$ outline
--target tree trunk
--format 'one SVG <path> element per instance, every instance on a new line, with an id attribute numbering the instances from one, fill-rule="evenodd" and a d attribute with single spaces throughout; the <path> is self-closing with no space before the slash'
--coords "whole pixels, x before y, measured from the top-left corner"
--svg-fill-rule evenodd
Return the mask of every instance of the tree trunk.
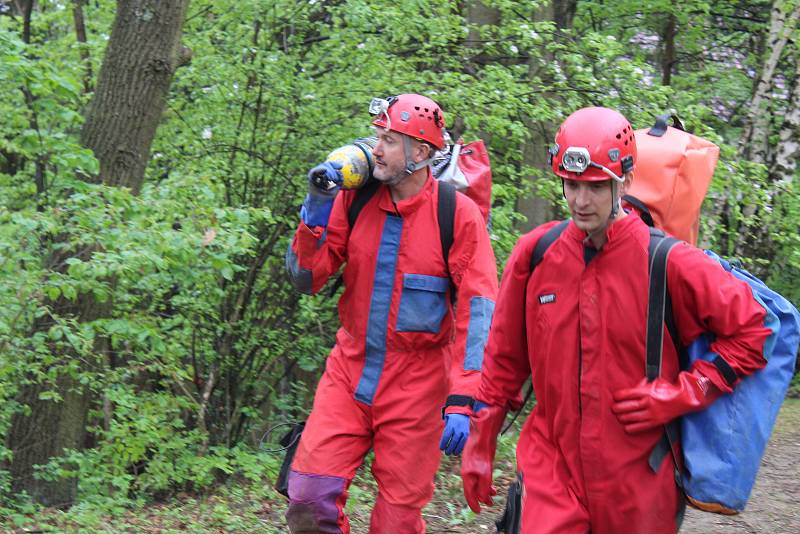
<path id="1" fill-rule="evenodd" d="M 554 21 L 558 29 L 567 29 L 572 27 L 574 17 L 576 12 L 577 4 L 577 0 L 553 0 L 550 4 L 550 11 L 545 13 L 549 13 L 549 18 Z"/>
<path id="2" fill-rule="evenodd" d="M 97 89 L 81 133 L 81 144 L 93 150 L 100 164 L 100 175 L 94 180 L 110 185 L 128 187 L 135 193 L 140 192 L 152 142 L 162 114 L 173 75 L 176 68 L 188 61 L 188 54 L 180 45 L 181 30 L 189 0 L 120 0 L 110 39 L 98 78 Z"/>
<path id="3" fill-rule="evenodd" d="M 794 7 L 790 13 L 786 13 L 784 8 L 785 0 L 776 0 L 772 8 L 767 46 L 767 56 L 764 61 L 748 111 L 738 149 L 740 157 L 759 163 L 766 163 L 768 158 L 769 112 L 769 99 L 768 94 L 772 87 L 775 71 L 789 38 L 795 30 L 800 14 L 800 5 Z"/>
<path id="4" fill-rule="evenodd" d="M 738 148 L 738 157 L 769 166 L 770 160 L 775 161 L 777 157 L 769 142 L 772 110 L 770 94 L 778 65 L 786 50 L 787 42 L 796 30 L 800 13 L 800 4 L 792 3 L 790 10 L 786 0 L 775 0 L 772 6 L 768 33 L 762 66 L 744 122 L 743 129 Z M 737 227 L 732 230 L 735 241 L 734 254 L 739 257 L 749 257 L 772 258 L 774 249 L 774 241 L 768 227 L 764 226 L 747 230 L 741 227 L 741 223 L 737 223 Z M 759 205 L 752 204 L 742 207 L 742 215 L 745 220 L 754 218 L 762 209 Z M 793 139 L 782 147 L 787 153 L 783 155 L 788 157 Z M 776 195 L 773 183 L 768 184 L 770 195 Z M 729 221 L 738 221 L 738 217 L 728 216 Z"/>
<path id="5" fill-rule="evenodd" d="M 538 179 L 552 180 L 556 179 L 553 175 L 548 164 L 547 149 L 553 141 L 557 125 L 549 121 L 542 121 L 531 117 L 526 120 L 526 125 L 531 134 L 530 139 L 523 147 L 523 162 L 535 168 L 544 170 L 544 177 Z M 534 196 L 518 200 L 517 210 L 527 217 L 527 224 L 523 225 L 519 230 L 526 232 L 535 227 L 557 217 L 557 209 L 549 200 L 539 197 Z M 558 30 L 571 28 L 577 5 L 577 0 L 554 0 L 546 6 L 540 9 L 536 15 L 536 20 L 550 20 L 554 21 Z M 531 60 L 530 68 L 531 78 L 539 71 L 540 65 Z M 557 60 L 550 52 L 545 55 L 545 62 Z"/>
<path id="6" fill-rule="evenodd" d="M 86 396 L 78 391 L 73 391 L 74 380 L 63 376 L 57 380 L 56 387 L 63 392 L 61 402 L 39 400 L 39 394 L 45 391 L 45 387 L 37 384 L 24 388 L 17 400 L 32 407 L 32 412 L 30 416 L 15 415 L 7 437 L 9 444 L 13 447 L 14 457 L 9 469 L 12 480 L 12 488 L 15 493 L 26 491 L 34 501 L 50 506 L 61 508 L 68 506 L 75 500 L 76 481 L 46 482 L 34 479 L 34 465 L 46 463 L 50 457 L 62 455 L 62 447 L 75 447 L 83 441 L 87 409 Z"/>
<path id="7" fill-rule="evenodd" d="M 480 34 L 477 27 L 484 26 L 495 26 L 499 24 L 500 20 L 500 13 L 497 8 L 489 7 L 480 0 L 470 0 L 465 3 L 465 18 L 469 26 L 469 31 L 467 38 L 467 47 L 475 47 L 475 43 L 479 43 L 480 39 Z M 483 54 L 475 56 L 474 61 L 477 63 L 484 63 L 488 60 Z"/>
<path id="8" fill-rule="evenodd" d="M 663 47 L 661 60 L 662 80 L 662 85 L 669 86 L 671 83 L 672 72 L 675 61 L 675 39 L 677 32 L 677 20 L 674 13 L 670 13 L 664 25 L 661 37 L 662 48 Z"/>
<path id="9" fill-rule="evenodd" d="M 46 168 L 47 160 L 46 156 L 42 154 L 38 154 L 35 159 L 34 164 L 35 168 L 34 175 L 34 179 L 36 190 L 37 206 L 37 210 L 42 211 L 44 203 L 46 202 Z M 20 12 L 22 19 L 22 39 L 25 44 L 31 44 L 31 27 L 33 8 L 33 0 L 21 0 L 15 4 Z M 30 128 L 37 133 L 41 132 L 37 114 L 34 105 L 36 98 L 26 83 L 21 89 L 30 113 Z"/>
<path id="10" fill-rule="evenodd" d="M 91 83 L 92 79 L 92 68 L 91 59 L 88 48 L 86 47 L 87 39 L 83 10 L 83 4 L 85 0 L 73 0 L 73 17 L 76 39 L 79 44 L 80 57 L 84 67 L 84 76 L 83 81 L 84 89 L 84 93 L 89 94 L 92 89 Z"/>
<path id="11" fill-rule="evenodd" d="M 18 0 L 15 4 L 21 14 L 23 21 L 22 41 L 26 43 L 30 43 L 31 33 L 31 21 L 33 9 L 33 0 Z"/>
<path id="12" fill-rule="evenodd" d="M 180 35 L 189 0 L 120 0 L 108 45 L 98 79 L 97 88 L 81 133 L 81 143 L 93 150 L 100 164 L 100 176 L 86 178 L 96 182 L 130 188 L 135 194 L 140 191 L 150 150 L 176 68 L 187 61 L 188 55 L 180 45 Z M 16 415 L 8 434 L 9 446 L 14 452 L 10 467 L 13 489 L 18 492 L 25 491 L 41 504 L 62 507 L 70 505 L 75 499 L 77 484 L 75 478 L 46 482 L 33 478 L 34 466 L 47 463 L 50 458 L 62 455 L 64 449 L 82 449 L 86 436 L 85 428 L 90 402 L 88 391 L 71 376 L 61 374 L 54 384 L 62 399 L 59 403 L 38 398 L 46 385 L 23 386 L 18 400 L 31 408 L 30 416 Z M 109 315 L 112 303 L 98 303 L 91 294 L 81 294 L 74 303 L 61 299 L 51 304 L 55 314 L 85 322 Z M 61 252 L 61 258 L 52 258 L 51 265 L 63 265 L 64 254 L 73 256 L 74 252 Z M 109 347 L 97 346 L 95 350 L 99 360 Z M 92 251 L 84 252 L 89 260 Z M 48 328 L 43 323 L 37 328 Z M 65 354 L 62 359 L 74 356 Z"/>
<path id="13" fill-rule="evenodd" d="M 791 183 L 797 166 L 797 159 L 800 154 L 800 52 L 795 50 L 794 56 L 795 68 L 795 75 L 793 88 L 790 97 L 789 105 L 779 130 L 779 141 L 774 153 L 774 158 L 770 170 L 770 176 L 773 182 L 785 184 Z"/>

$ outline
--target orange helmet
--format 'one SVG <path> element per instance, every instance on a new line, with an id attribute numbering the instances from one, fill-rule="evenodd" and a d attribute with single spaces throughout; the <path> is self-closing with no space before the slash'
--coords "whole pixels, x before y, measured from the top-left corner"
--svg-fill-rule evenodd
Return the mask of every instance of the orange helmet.
<path id="1" fill-rule="evenodd" d="M 620 113 L 611 109 L 599 107 L 587 107 L 575 111 L 564 121 L 555 137 L 555 144 L 548 150 L 550 163 L 554 173 L 562 178 L 584 181 L 600 181 L 613 179 L 617 182 L 622 182 L 625 174 L 633 169 L 637 154 L 636 143 L 633 130 L 628 120 Z"/>
<path id="2" fill-rule="evenodd" d="M 370 113 L 377 116 L 372 124 L 379 127 L 398 132 L 429 143 L 438 149 L 445 147 L 444 135 L 445 119 L 440 106 L 432 100 L 424 96 L 416 94 L 402 94 L 384 99 L 374 98 L 370 104 Z"/>

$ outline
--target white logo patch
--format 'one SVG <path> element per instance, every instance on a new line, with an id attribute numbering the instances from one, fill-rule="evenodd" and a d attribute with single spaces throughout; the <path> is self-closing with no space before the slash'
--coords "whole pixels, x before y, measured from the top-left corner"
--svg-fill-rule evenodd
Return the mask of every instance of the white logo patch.
<path id="1" fill-rule="evenodd" d="M 555 302 L 557 296 L 553 293 L 549 294 L 540 295 L 538 298 L 541 305 L 548 304 Z"/>

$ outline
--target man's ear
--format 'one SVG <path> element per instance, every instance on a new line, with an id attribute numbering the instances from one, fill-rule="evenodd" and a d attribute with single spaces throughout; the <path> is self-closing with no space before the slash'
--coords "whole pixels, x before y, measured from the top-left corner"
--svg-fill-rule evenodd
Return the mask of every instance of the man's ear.
<path id="1" fill-rule="evenodd" d="M 414 161 L 418 163 L 425 160 L 430 158 L 433 154 L 433 147 L 426 143 L 417 141 L 414 151 Z"/>
<path id="2" fill-rule="evenodd" d="M 631 186 L 634 179 L 634 171 L 630 171 L 624 174 L 624 181 L 621 188 L 621 196 L 627 194 Z"/>

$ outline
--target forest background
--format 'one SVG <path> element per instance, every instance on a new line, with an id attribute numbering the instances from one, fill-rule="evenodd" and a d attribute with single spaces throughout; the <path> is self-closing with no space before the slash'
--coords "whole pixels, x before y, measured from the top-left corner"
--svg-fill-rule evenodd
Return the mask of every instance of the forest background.
<path id="1" fill-rule="evenodd" d="M 442 104 L 453 136 L 487 141 L 494 177 L 491 234 L 500 269 L 521 232 L 563 214 L 560 186 L 546 166 L 546 151 L 561 120 L 580 106 L 601 105 L 620 109 L 638 129 L 652 125 L 655 115 L 675 109 L 690 130 L 719 144 L 722 155 L 703 210 L 701 242 L 724 256 L 734 257 L 796 303 L 800 302 L 800 198 L 795 194 L 800 133 L 800 0 L 597 0 L 547 1 L 343 0 L 0 0 L 0 337 L 0 525 L 22 528 L 45 516 L 91 530 L 148 505 L 225 491 L 249 502 L 276 502 L 272 484 L 282 455 L 268 452 L 281 428 L 264 437 L 273 425 L 304 418 L 337 325 L 334 300 L 326 289 L 315 297 L 299 296 L 286 282 L 282 258 L 295 227 L 309 169 L 332 149 L 370 132 L 367 105 L 372 97 L 419 91 Z M 452 506 L 453 522 L 470 518 L 464 504 Z M 228 522 L 238 515 L 227 508 L 220 512 Z"/>

